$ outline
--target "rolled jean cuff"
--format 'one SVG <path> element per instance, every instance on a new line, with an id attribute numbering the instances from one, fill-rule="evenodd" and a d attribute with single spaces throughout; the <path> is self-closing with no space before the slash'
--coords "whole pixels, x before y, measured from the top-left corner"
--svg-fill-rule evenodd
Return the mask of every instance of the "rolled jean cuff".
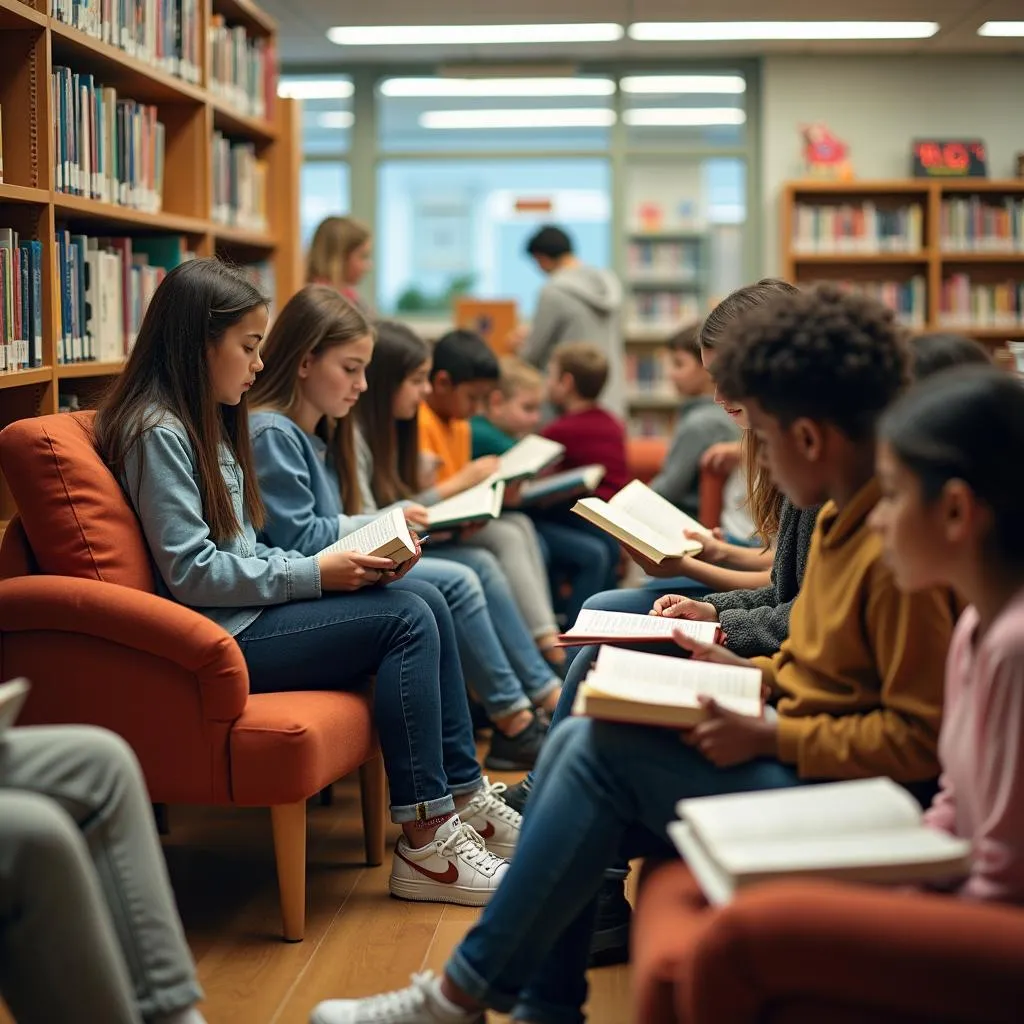
<path id="1" fill-rule="evenodd" d="M 458 989 L 487 1008 L 505 1014 L 509 1013 L 518 1002 L 518 994 L 503 994 L 495 991 L 488 984 L 470 965 L 456 947 L 445 967 L 445 973 Z"/>
<path id="2" fill-rule="evenodd" d="M 411 805 L 391 805 L 390 810 L 392 823 L 402 824 L 428 820 L 437 817 L 454 813 L 455 809 L 453 795 L 450 793 L 436 799 Z"/>
<path id="3" fill-rule="evenodd" d="M 478 774 L 473 781 L 457 784 L 450 784 L 449 788 L 453 797 L 461 796 L 476 792 L 483 787 L 483 779 L 482 774 Z"/>
<path id="4" fill-rule="evenodd" d="M 537 690 L 528 691 L 531 702 L 536 705 L 542 704 L 551 694 L 560 689 L 563 684 L 561 680 L 554 676 Z"/>
<path id="5" fill-rule="evenodd" d="M 474 688 L 475 693 L 487 715 L 491 720 L 507 717 L 524 710 L 532 709 L 531 699 L 524 694 L 509 702 L 502 701 L 496 704 L 485 700 L 480 694 L 478 689 Z"/>

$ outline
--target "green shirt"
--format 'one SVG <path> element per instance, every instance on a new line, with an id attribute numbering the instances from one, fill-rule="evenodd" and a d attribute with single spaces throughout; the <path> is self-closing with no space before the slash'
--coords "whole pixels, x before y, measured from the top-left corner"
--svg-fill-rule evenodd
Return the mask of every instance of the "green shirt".
<path id="1" fill-rule="evenodd" d="M 471 451 L 473 459 L 489 455 L 502 455 L 516 443 L 514 438 L 502 431 L 483 416 L 478 415 L 471 418 Z"/>

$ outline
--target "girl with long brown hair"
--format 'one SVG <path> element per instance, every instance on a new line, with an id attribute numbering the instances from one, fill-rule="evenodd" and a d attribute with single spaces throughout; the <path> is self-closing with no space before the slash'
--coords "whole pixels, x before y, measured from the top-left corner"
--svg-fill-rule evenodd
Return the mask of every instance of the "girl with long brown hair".
<path id="1" fill-rule="evenodd" d="M 482 905 L 489 900 L 506 868 L 457 812 L 473 815 L 479 802 L 494 799 L 481 777 L 448 608 L 430 585 L 400 579 L 417 558 L 398 569 L 391 560 L 347 552 L 303 554 L 262 544 L 256 534 L 268 522 L 253 464 L 248 419 L 248 394 L 263 367 L 260 349 L 268 320 L 267 301 L 241 273 L 214 259 L 197 259 L 173 269 L 155 292 L 122 375 L 97 414 L 98 449 L 121 483 L 139 519 L 154 562 L 157 592 L 207 616 L 235 639 L 247 664 L 251 692 L 359 688 L 375 673 L 374 713 L 390 783 L 392 819 L 402 825 L 391 876 L 392 892 L 405 898 Z M 364 335 L 361 347 L 349 353 L 359 364 L 351 376 L 358 385 L 372 340 Z M 430 879 L 441 875 L 455 880 L 450 886 Z"/>
<path id="2" fill-rule="evenodd" d="M 352 410 L 366 389 L 366 369 L 380 357 L 374 331 L 361 312 L 330 287 L 309 285 L 294 296 L 282 310 L 266 340 L 263 355 L 267 367 L 252 393 L 252 437 L 261 494 L 268 511 L 262 537 L 270 544 L 311 555 L 342 538 L 371 516 L 352 516 L 364 505 L 358 481 Z M 399 587 L 414 582 L 420 587 L 429 586 L 435 598 L 448 607 L 461 653 L 478 696 L 495 727 L 486 765 L 497 770 L 531 769 L 536 760 L 546 731 L 533 712 L 533 700 L 556 702 L 560 682 L 546 671 L 538 688 L 527 690 L 513 669 L 498 638 L 481 583 L 472 569 L 444 559 L 422 558 Z M 471 823 L 494 835 L 492 842 L 498 852 L 511 852 L 518 823 L 501 801 L 483 801 Z M 426 526 L 426 510 L 420 505 L 405 503 L 406 518 L 414 528 Z"/>
<path id="3" fill-rule="evenodd" d="M 323 284 L 332 287 L 358 308 L 365 310 L 369 307 L 358 291 L 359 285 L 372 266 L 372 236 L 368 226 L 351 217 L 333 215 L 322 220 L 315 231 L 308 250 L 306 265 L 306 282 L 312 284 Z"/>

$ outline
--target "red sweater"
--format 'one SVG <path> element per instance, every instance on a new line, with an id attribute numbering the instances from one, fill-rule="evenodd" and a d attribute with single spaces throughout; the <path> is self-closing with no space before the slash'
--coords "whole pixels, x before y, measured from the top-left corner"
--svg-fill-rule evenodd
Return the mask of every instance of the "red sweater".
<path id="1" fill-rule="evenodd" d="M 621 421 L 599 406 L 578 412 L 566 414 L 552 421 L 542 432 L 544 436 L 565 446 L 566 452 L 558 469 L 571 469 L 593 464 L 605 466 L 606 473 L 595 494 L 606 501 L 631 480 L 627 464 L 625 428 Z"/>

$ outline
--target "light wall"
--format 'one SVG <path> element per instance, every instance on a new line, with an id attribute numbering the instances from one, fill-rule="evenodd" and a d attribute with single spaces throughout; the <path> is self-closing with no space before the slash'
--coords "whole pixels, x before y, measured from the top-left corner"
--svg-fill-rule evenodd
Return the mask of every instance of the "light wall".
<path id="1" fill-rule="evenodd" d="M 1024 150 L 1024 59 L 1008 57 L 818 57 L 782 56 L 764 58 L 762 74 L 762 166 L 764 273 L 775 273 L 779 270 L 781 241 L 778 235 L 780 188 L 785 181 L 802 176 L 800 124 L 821 121 L 850 147 L 854 170 L 859 179 L 904 178 L 910 176 L 910 145 L 914 137 L 953 138 L 979 137 L 987 144 L 990 177 L 1013 177 L 1016 166 L 1015 154 Z"/>

